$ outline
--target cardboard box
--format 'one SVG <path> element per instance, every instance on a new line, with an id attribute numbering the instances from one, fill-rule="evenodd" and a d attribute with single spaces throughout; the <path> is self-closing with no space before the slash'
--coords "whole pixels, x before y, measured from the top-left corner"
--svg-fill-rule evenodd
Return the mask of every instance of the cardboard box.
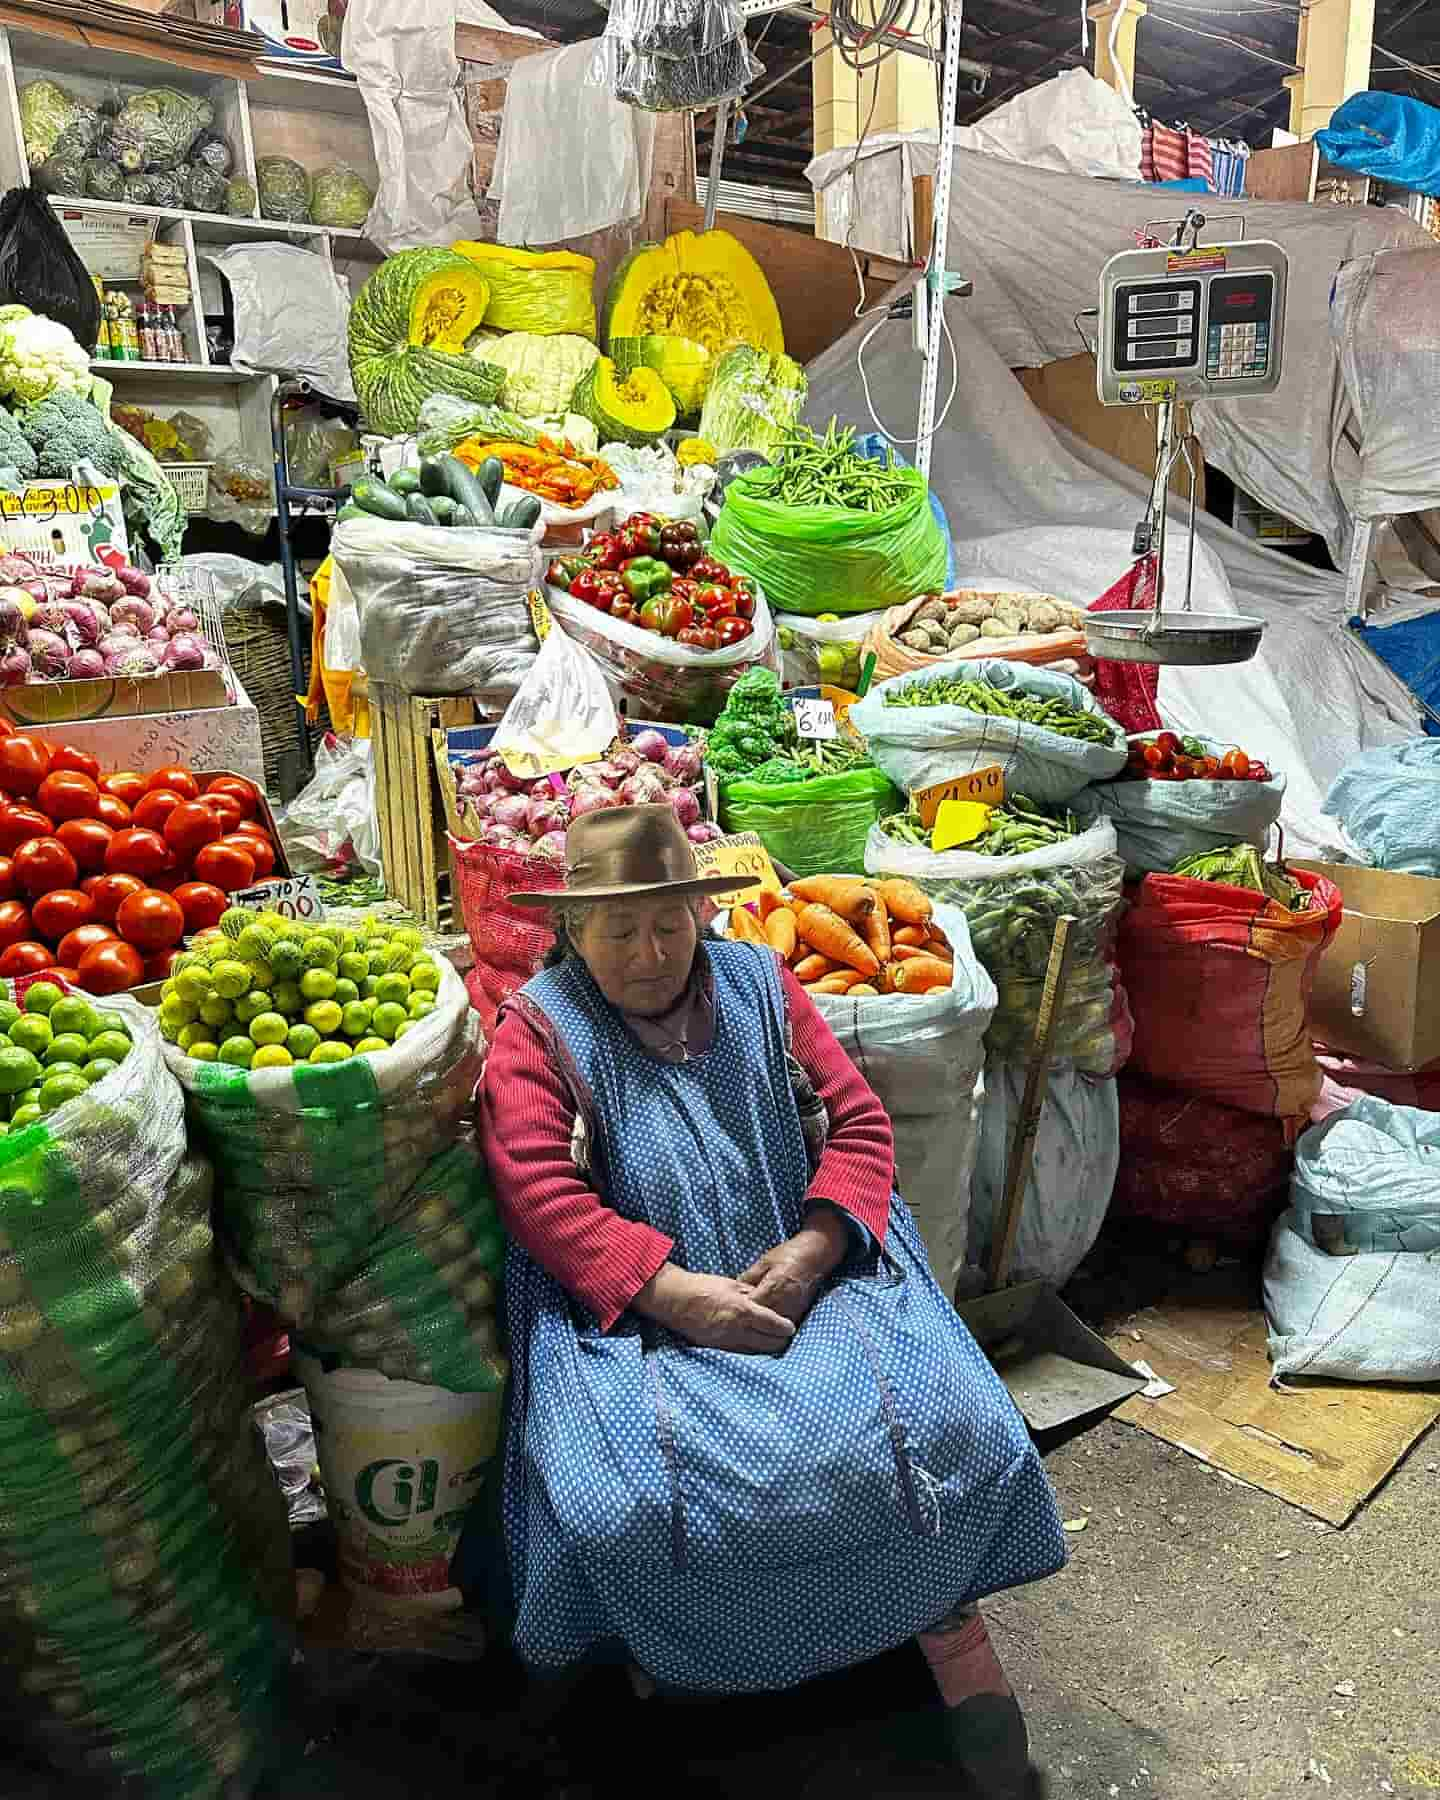
<path id="1" fill-rule="evenodd" d="M 35 728 L 35 734 L 53 744 L 68 743 L 99 758 L 104 772 L 120 769 L 151 770 L 170 762 L 182 762 L 194 769 L 227 770 L 244 776 L 265 791 L 265 774 L 259 715 L 237 681 L 237 702 L 232 706 L 140 716 L 114 716 Z"/>
<path id="2" fill-rule="evenodd" d="M 1360 1059 L 1406 1073 L 1440 1060 L 1440 880 L 1364 867 L 1295 860 L 1292 866 L 1329 877 L 1343 893 L 1344 915 L 1341 928 L 1320 961 L 1311 1002 L 1311 1027 L 1316 1041 Z"/>
<path id="3" fill-rule="evenodd" d="M 93 720 L 115 716 L 169 715 L 229 707 L 231 697 L 224 670 L 170 671 L 138 678 L 110 677 L 93 680 L 24 683 L 0 689 L 0 716 L 23 728 Z"/>

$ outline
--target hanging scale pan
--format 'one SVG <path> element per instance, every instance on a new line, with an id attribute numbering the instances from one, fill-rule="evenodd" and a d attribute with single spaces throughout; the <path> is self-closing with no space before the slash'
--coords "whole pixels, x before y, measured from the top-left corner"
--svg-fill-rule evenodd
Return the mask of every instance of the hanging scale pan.
<path id="1" fill-rule="evenodd" d="M 1096 659 L 1156 665 L 1218 665 L 1244 662 L 1256 655 L 1264 627 L 1263 620 L 1244 615 L 1171 610 L 1127 615 L 1111 613 L 1086 615 L 1085 630 L 1088 653 Z"/>

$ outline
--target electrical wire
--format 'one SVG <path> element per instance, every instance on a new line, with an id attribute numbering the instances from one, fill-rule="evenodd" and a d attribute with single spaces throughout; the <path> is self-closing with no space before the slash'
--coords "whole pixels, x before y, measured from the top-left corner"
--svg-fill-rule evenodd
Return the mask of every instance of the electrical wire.
<path id="1" fill-rule="evenodd" d="M 933 422 L 929 432 L 909 437 L 897 435 L 880 419 L 874 404 L 864 364 L 864 354 L 873 338 L 890 321 L 883 317 L 870 329 L 857 347 L 856 360 L 866 407 L 874 427 L 893 444 L 917 446 L 932 439 L 941 429 L 958 392 L 958 355 L 943 307 L 943 295 L 937 294 L 932 297 L 932 304 L 940 307 L 940 322 L 952 365 L 950 387 L 944 403 Z"/>
<path id="2" fill-rule="evenodd" d="M 1294 64 L 1268 55 L 1254 49 L 1237 39 L 1221 34 L 1205 31 L 1193 26 L 1184 24 L 1170 16 L 1152 1 L 1148 13 L 1148 17 L 1166 24 L 1173 29 L 1224 44 L 1253 58 L 1284 69 L 1289 73 L 1299 73 Z"/>
<path id="3" fill-rule="evenodd" d="M 1387 58 L 1394 64 L 1408 72 L 1434 83 L 1440 84 L 1440 72 L 1433 68 L 1416 63 L 1380 45 L 1373 45 L 1373 53 Z"/>

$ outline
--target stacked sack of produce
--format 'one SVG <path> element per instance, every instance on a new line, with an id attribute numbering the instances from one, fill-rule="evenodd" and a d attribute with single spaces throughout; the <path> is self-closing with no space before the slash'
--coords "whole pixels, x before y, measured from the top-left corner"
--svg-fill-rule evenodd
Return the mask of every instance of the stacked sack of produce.
<path id="1" fill-rule="evenodd" d="M 112 1000 L 102 1014 L 89 999 L 41 979 L 21 983 L 21 1003 L 1 1002 L 0 1089 L 21 1101 L 0 1144 L 0 1712 L 11 1742 L 31 1738 L 76 1785 L 187 1800 L 213 1800 L 252 1789 L 273 1731 L 273 1691 L 289 1660 L 293 1594 L 286 1513 L 257 1435 L 247 1429 L 239 1297 L 216 1257 L 210 1222 L 214 1184 L 209 1164 L 187 1148 L 182 1094 L 166 1070 L 154 1017 L 129 999 Z M 103 1040 L 108 1053 L 63 1076 L 52 1045 Z"/>
<path id="2" fill-rule="evenodd" d="M 730 938 L 766 944 L 785 960 L 885 1107 L 894 1131 L 897 1186 L 915 1217 L 941 1285 L 952 1286 L 965 1260 L 973 1170 L 977 1156 L 985 1032 L 995 1008 L 995 986 L 973 954 L 963 912 L 940 904 L 906 880 L 869 881 L 827 873 L 796 880 L 780 893 L 765 893 L 756 905 L 733 908 L 725 927 Z"/>
<path id="3" fill-rule="evenodd" d="M 999 1203 L 1010 1137 L 1034 1032 L 1055 923 L 1063 915 L 1073 917 L 1071 974 L 1014 1257 L 1017 1278 L 1064 1281 L 1094 1240 L 1109 1204 L 1118 1155 L 1116 1072 L 1128 1055 L 1131 1025 L 1125 994 L 1114 974 L 1113 939 L 1123 891 L 1123 865 L 1108 821 L 1082 828 L 1070 806 L 1089 780 L 1112 774 L 1125 763 L 1123 736 L 1081 685 L 1067 677 L 1007 662 L 951 663 L 884 682 L 850 712 L 878 765 L 911 794 L 995 764 L 1004 771 L 1007 798 L 952 847 L 936 849 L 934 823 L 927 825 L 917 803 L 871 828 L 864 855 L 867 874 L 907 879 L 965 915 L 975 955 L 995 982 L 998 1002 L 986 1035 L 985 1096 L 969 1238 L 969 1261 L 982 1262 Z"/>

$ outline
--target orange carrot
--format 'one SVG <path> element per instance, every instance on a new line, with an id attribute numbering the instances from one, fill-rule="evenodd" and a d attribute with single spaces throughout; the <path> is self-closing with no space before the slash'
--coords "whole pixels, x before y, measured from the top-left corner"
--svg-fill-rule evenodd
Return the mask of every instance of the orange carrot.
<path id="1" fill-rule="evenodd" d="M 860 923 L 861 934 L 881 965 L 885 964 L 891 957 L 891 934 L 888 908 L 883 900 L 876 894 L 873 910 Z"/>
<path id="2" fill-rule="evenodd" d="M 898 945 L 893 952 L 893 960 L 898 963 L 903 963 L 916 960 L 931 959 L 953 962 L 953 957 L 940 955 L 937 949 L 929 946 L 919 947 L 908 945 Z"/>
<path id="3" fill-rule="evenodd" d="M 953 949 L 948 938 L 945 933 L 932 923 L 929 930 L 929 942 L 940 954 L 953 957 Z"/>
<path id="4" fill-rule="evenodd" d="M 913 994 L 951 986 L 953 979 L 953 965 L 936 958 L 924 956 L 898 964 L 894 976 L 896 991 Z"/>
<path id="5" fill-rule="evenodd" d="M 767 916 L 763 925 L 764 937 L 778 952 L 787 962 L 796 950 L 798 941 L 797 917 L 786 908 L 778 907 Z"/>
<path id="6" fill-rule="evenodd" d="M 851 991 L 857 986 L 862 984 L 858 971 L 851 970 L 832 973 L 809 985 L 808 991 L 812 993 L 829 994 L 843 994 Z"/>
<path id="7" fill-rule="evenodd" d="M 779 894 L 768 889 L 763 889 L 759 897 L 758 904 L 759 916 L 762 922 L 766 921 L 777 908 L 783 907 L 784 903 Z"/>
<path id="8" fill-rule="evenodd" d="M 876 883 L 876 890 L 885 901 L 892 916 L 907 924 L 926 925 L 933 914 L 933 904 L 929 897 L 912 882 L 897 877 Z"/>
<path id="9" fill-rule="evenodd" d="M 799 914 L 800 935 L 815 949 L 839 962 L 859 971 L 862 978 L 868 979 L 878 972 L 880 965 L 874 953 L 849 924 L 826 905 L 810 902 Z"/>
<path id="10" fill-rule="evenodd" d="M 892 941 L 894 945 L 921 947 L 927 942 L 925 930 L 921 926 L 911 925 L 903 925 L 893 933 Z"/>
<path id="11" fill-rule="evenodd" d="M 791 883 L 791 891 L 797 899 L 827 906 L 840 917 L 856 925 L 874 910 L 876 898 L 874 891 L 858 878 L 829 875 L 815 875 Z"/>
<path id="12" fill-rule="evenodd" d="M 731 908 L 729 934 L 735 940 L 768 944 L 768 939 L 764 929 L 748 907 L 742 905 Z"/>
<path id="13" fill-rule="evenodd" d="M 794 973 L 804 986 L 833 972 L 836 966 L 831 959 L 817 953 L 811 953 L 794 964 Z"/>
<path id="14" fill-rule="evenodd" d="M 867 983 L 857 983 L 848 990 L 851 997 L 879 997 L 879 989 Z"/>

